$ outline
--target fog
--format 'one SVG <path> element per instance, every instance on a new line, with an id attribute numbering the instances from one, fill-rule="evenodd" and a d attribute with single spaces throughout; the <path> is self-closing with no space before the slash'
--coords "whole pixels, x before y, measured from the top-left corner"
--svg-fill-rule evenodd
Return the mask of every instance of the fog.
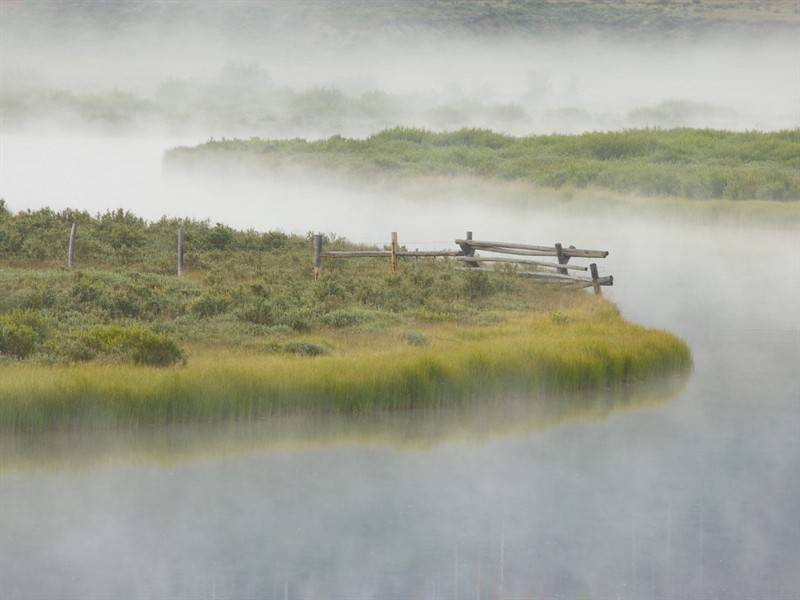
<path id="1" fill-rule="evenodd" d="M 138 3 L 129 18 L 98 8 L 39 14 L 27 3 L 4 3 L 0 34 L 0 109 L 3 130 L 87 130 L 99 133 L 153 135 L 165 131 L 202 138 L 213 136 L 365 136 L 383 128 L 401 125 L 444 129 L 476 125 L 516 134 L 574 132 L 648 126 L 696 126 L 735 129 L 781 129 L 800 125 L 797 58 L 800 50 L 798 27 L 744 33 L 722 26 L 689 36 L 639 35 L 584 29 L 534 35 L 512 31 L 501 34 L 397 27 L 305 20 L 282 3 L 249 22 L 223 10 L 158 18 L 160 4 Z"/>
<path id="2" fill-rule="evenodd" d="M 460 435 L 417 446 L 377 444 L 353 434 L 342 443 L 213 453 L 186 461 L 141 460 L 119 437 L 115 459 L 67 466 L 54 445 L 49 468 L 14 468 L 14 439 L 0 469 L 0 596 L 78 598 L 442 598 L 540 597 L 645 598 L 791 598 L 798 593 L 800 377 L 800 317 L 792 304 L 800 289 L 800 244 L 796 232 L 745 226 L 721 226 L 574 207 L 550 192 L 469 182 L 361 182 L 317 173 L 233 174 L 164 173 L 163 150 L 220 136 L 365 136 L 384 126 L 410 125 L 434 128 L 489 127 L 511 133 L 574 132 L 654 125 L 773 129 L 800 126 L 799 36 L 786 29 L 748 31 L 716 26 L 677 37 L 580 30 L 482 35 L 419 26 L 346 28 L 338 17 L 304 23 L 305 14 L 274 4 L 253 23 L 186 3 L 138 4 L 153 9 L 145 18 L 127 2 L 105 12 L 91 4 L 1 3 L 0 7 L 0 194 L 12 210 L 72 207 L 98 213 L 119 206 L 148 218 L 187 216 L 262 230 L 334 232 L 360 242 L 384 244 L 393 230 L 407 247 L 443 248 L 469 229 L 479 238 L 604 248 L 612 253 L 599 269 L 616 277 L 607 293 L 630 321 L 671 330 L 690 343 L 696 366 L 681 394 L 657 404 L 633 397 L 623 409 L 601 393 L 594 418 L 579 416 L 522 431 L 488 422 L 480 437 L 446 414 L 436 417 Z M 82 448 L 103 458 L 108 440 L 85 437 Z M 421 414 L 402 427 L 431 427 L 429 417 Z M 317 425 L 308 422 L 304 440 L 320 438 Z"/>
<path id="3" fill-rule="evenodd" d="M 483 435 L 440 440 L 432 446 L 383 446 L 351 435 L 336 445 L 208 454 L 186 464 L 133 459 L 88 469 L 13 470 L 2 475 L 0 528 L 9 549 L 0 560 L 0 576 L 11 596 L 109 597 L 368 597 L 618 597 L 623 598 L 790 597 L 800 584 L 797 575 L 798 438 L 800 385 L 795 372 L 800 350 L 800 320 L 786 301 L 796 295 L 800 272 L 796 235 L 623 219 L 566 217 L 507 206 L 488 211 L 482 200 L 464 200 L 456 213 L 449 201 L 428 200 L 425 225 L 408 210 L 387 217 L 407 239 L 427 240 L 449 228 L 472 228 L 485 237 L 573 242 L 612 250 L 601 269 L 616 276 L 612 296 L 628 319 L 653 326 L 666 327 L 685 338 L 694 352 L 695 370 L 682 394 L 664 403 L 613 411 L 606 417 L 563 422 L 543 431 L 509 431 L 488 421 Z M 430 418 L 421 414 L 419 427 L 431 427 Z M 313 439 L 316 425 L 309 425 L 305 435 Z M 104 441 L 94 450 L 102 456 Z"/>

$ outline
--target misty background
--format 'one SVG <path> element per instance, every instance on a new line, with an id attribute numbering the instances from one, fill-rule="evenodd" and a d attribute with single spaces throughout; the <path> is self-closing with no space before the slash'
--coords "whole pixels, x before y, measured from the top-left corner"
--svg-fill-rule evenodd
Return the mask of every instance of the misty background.
<path id="1" fill-rule="evenodd" d="M 77 207 L 95 212 L 121 207 L 151 219 L 166 215 L 206 218 L 243 228 L 332 231 L 360 242 L 385 243 L 393 229 L 409 247 L 443 247 L 470 229 L 479 237 L 610 249 L 601 271 L 616 276 L 610 295 L 630 321 L 667 329 L 688 340 L 696 368 L 682 396 L 666 404 L 557 426 L 544 432 L 411 451 L 358 445 L 216 457 L 185 464 L 129 463 L 69 468 L 0 471 L 0 596 L 81 598 L 246 597 L 484 598 L 488 597 L 791 598 L 797 594 L 800 395 L 800 318 L 792 306 L 800 279 L 796 232 L 749 227 L 710 227 L 681 220 L 578 214 L 537 191 L 526 204 L 516 192 L 465 185 L 400 188 L 294 172 L 268 178 L 168 175 L 161 170 L 164 149 L 226 136 L 366 136 L 383 127 L 410 125 L 441 129 L 484 127 L 519 135 L 660 126 L 778 129 L 800 126 L 800 33 L 796 2 L 370 2 L 0 2 L 0 194 L 12 210 Z"/>

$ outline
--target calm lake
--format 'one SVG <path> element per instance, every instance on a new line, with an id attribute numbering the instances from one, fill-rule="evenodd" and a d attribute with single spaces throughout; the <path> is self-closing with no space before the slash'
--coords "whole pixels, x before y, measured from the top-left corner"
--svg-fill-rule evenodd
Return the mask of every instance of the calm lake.
<path id="1" fill-rule="evenodd" d="M 278 423 L 3 440 L 0 467 L 0 596 L 10 598 L 584 598 L 796 598 L 800 585 L 800 316 L 800 239 L 796 232 L 693 224 L 687 219 L 591 216 L 567 209 L 546 211 L 464 191 L 412 195 L 310 181 L 216 181 L 202 185 L 161 178 L 160 151 L 174 141 L 4 137 L 0 193 L 13 209 L 73 206 L 96 210 L 121 206 L 152 219 L 163 213 L 209 218 L 236 226 L 332 231 L 359 241 L 384 242 L 394 230 L 409 247 L 442 247 L 471 229 L 476 238 L 609 249 L 599 273 L 615 275 L 615 287 L 606 289 L 628 320 L 670 330 L 687 340 L 694 354 L 695 370 L 684 382 L 580 398 L 494 399 L 460 410 L 354 419 L 293 419 Z"/>

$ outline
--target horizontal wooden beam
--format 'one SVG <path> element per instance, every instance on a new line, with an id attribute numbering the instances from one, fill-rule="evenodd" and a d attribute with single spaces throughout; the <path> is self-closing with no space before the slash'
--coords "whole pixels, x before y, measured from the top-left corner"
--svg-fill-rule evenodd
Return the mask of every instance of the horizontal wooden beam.
<path id="1" fill-rule="evenodd" d="M 392 257 L 392 251 L 376 250 L 369 250 L 367 251 L 326 251 L 321 253 L 321 256 L 333 258 L 357 258 L 380 257 Z M 397 251 L 397 257 L 452 257 L 463 256 L 463 251 L 459 250 L 444 250 L 440 251 Z"/>
<path id="2" fill-rule="evenodd" d="M 473 256 L 471 257 L 457 257 L 455 260 L 467 262 L 491 262 L 510 263 L 545 267 L 557 269 L 566 269 L 584 271 L 588 271 L 587 267 L 575 265 L 564 265 L 539 261 L 502 257 L 493 257 Z"/>
<path id="3" fill-rule="evenodd" d="M 495 251 L 501 252 L 505 249 L 524 250 L 544 253 L 541 255 L 554 256 L 558 255 L 555 246 L 544 246 L 491 241 L 472 240 L 456 239 L 455 243 L 461 245 L 465 245 L 481 249 L 496 249 Z M 569 247 L 562 249 L 563 254 L 570 257 L 595 258 L 604 258 L 608 256 L 608 251 L 581 249 Z"/>
<path id="4" fill-rule="evenodd" d="M 592 279 L 554 273 L 548 273 L 521 271 L 517 271 L 512 274 L 555 283 L 574 284 L 576 288 L 590 287 L 594 284 Z M 477 271 L 499 273 L 503 271 L 482 267 L 475 268 L 461 267 L 456 267 L 457 270 L 470 271 Z M 606 276 L 598 278 L 597 283 L 603 286 L 609 286 L 613 285 L 613 276 Z"/>

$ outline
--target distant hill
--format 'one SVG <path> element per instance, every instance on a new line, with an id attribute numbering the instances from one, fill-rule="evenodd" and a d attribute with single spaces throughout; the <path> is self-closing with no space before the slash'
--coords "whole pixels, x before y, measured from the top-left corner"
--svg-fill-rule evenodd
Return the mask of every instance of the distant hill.
<path id="1" fill-rule="evenodd" d="M 396 2 L 368 0 L 327 0 L 247 2 L 161 2 L 144 0 L 60 2 L 29 0 L 25 2 L 5 2 L 0 5 L 2 28 L 35 30 L 37 26 L 56 25 L 62 33 L 84 28 L 97 29 L 109 34 L 132 26 L 143 25 L 156 28 L 193 25 L 205 26 L 237 36 L 255 37 L 299 29 L 312 36 L 358 35 L 365 32 L 398 33 L 426 30 L 446 32 L 547 34 L 568 30 L 590 29 L 662 36 L 702 34 L 717 30 L 736 31 L 797 30 L 800 26 L 800 8 L 795 0 L 760 1 L 756 0 L 610 0 L 599 2 L 580 0 L 407 0 Z"/>

